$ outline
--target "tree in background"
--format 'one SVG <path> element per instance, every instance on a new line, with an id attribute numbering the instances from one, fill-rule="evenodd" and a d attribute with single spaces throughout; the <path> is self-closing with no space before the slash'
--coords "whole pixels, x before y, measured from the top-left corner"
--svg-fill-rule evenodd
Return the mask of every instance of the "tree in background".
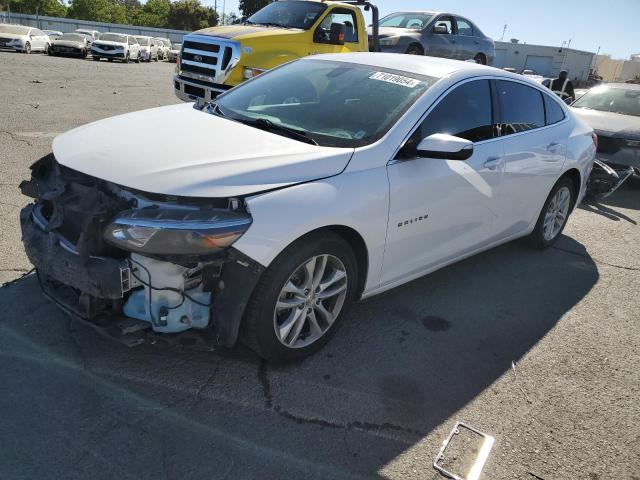
<path id="1" fill-rule="evenodd" d="M 4 0 L 0 3 L 5 9 L 9 8 L 12 12 L 16 12 L 30 14 L 37 14 L 47 16 L 65 17 L 67 13 L 67 7 L 59 0 Z"/>
<path id="2" fill-rule="evenodd" d="M 116 3 L 111 0 L 71 0 L 67 15 L 68 17 L 93 21 L 126 24 L 128 20 L 127 10 L 123 3 Z"/>
<path id="3" fill-rule="evenodd" d="M 199 0 L 179 0 L 171 5 L 168 17 L 168 24 L 169 28 L 187 30 L 191 31 L 217 25 L 218 23 L 218 15 L 212 7 L 207 8 L 201 5 Z"/>
<path id="4" fill-rule="evenodd" d="M 130 15 L 133 24 L 161 28 L 167 28 L 169 25 L 169 16 L 172 6 L 171 0 L 148 0 L 141 8 L 131 13 Z"/>
<path id="5" fill-rule="evenodd" d="M 270 3 L 274 0 L 239 0 L 239 8 L 245 18 L 250 16 Z"/>

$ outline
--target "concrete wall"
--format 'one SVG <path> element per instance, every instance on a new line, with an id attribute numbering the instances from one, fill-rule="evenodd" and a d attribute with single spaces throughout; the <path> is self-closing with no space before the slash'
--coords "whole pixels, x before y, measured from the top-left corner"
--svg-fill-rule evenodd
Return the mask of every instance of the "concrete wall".
<path id="1" fill-rule="evenodd" d="M 16 13 L 0 12 L 0 23 L 9 23 L 36 27 L 41 29 L 61 31 L 64 33 L 72 32 L 79 28 L 86 29 L 97 30 L 101 32 L 114 32 L 165 38 L 169 38 L 173 42 L 181 43 L 184 35 L 191 32 L 186 31 L 138 26 L 107 23 L 56 17 L 40 16 Z"/>
<path id="2" fill-rule="evenodd" d="M 569 73 L 570 78 L 577 80 L 586 80 L 589 74 L 594 55 L 593 53 L 573 49 L 539 45 L 505 42 L 495 42 L 496 54 L 494 65 L 499 68 L 511 67 L 520 72 L 525 69 L 534 69 L 540 75 L 547 77 L 556 77 L 561 69 L 566 69 Z"/>
<path id="3" fill-rule="evenodd" d="M 598 55 L 594 60 L 592 67 L 595 72 L 602 77 L 604 81 L 611 82 L 624 82 L 640 75 L 640 59 L 636 55 L 632 56 L 632 60 L 619 60 L 613 59 L 608 55 Z"/>

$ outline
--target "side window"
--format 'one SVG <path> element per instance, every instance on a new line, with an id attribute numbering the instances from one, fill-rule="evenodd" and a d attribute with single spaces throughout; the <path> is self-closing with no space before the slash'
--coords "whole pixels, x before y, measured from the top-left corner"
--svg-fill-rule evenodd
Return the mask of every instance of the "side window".
<path id="1" fill-rule="evenodd" d="M 534 88 L 516 82 L 501 80 L 497 80 L 496 84 L 501 117 L 500 121 L 501 131 L 501 135 L 508 135 L 541 127 L 545 125 L 545 116 L 542 93 Z"/>
<path id="2" fill-rule="evenodd" d="M 316 41 L 322 42 L 324 41 L 328 41 L 332 23 L 341 23 L 345 25 L 345 43 L 358 43 L 358 28 L 355 13 L 349 10 L 341 9 L 336 8 L 325 17 L 319 26 L 316 32 Z"/>
<path id="3" fill-rule="evenodd" d="M 134 38 L 132 37 L 128 37 L 128 44 L 130 45 L 134 45 L 136 42 Z"/>
<path id="4" fill-rule="evenodd" d="M 434 26 L 445 26 L 448 34 L 453 34 L 454 32 L 454 25 L 453 18 L 448 16 L 442 16 L 435 22 Z"/>
<path id="5" fill-rule="evenodd" d="M 543 95 L 545 107 L 546 119 L 546 125 L 551 125 L 559 122 L 563 120 L 565 116 L 564 112 L 557 102 L 552 99 L 549 95 Z"/>
<path id="6" fill-rule="evenodd" d="M 474 36 L 473 29 L 473 28 L 469 22 L 465 20 L 460 18 L 456 18 L 457 26 L 457 33 L 458 35 L 469 36 Z"/>
<path id="7" fill-rule="evenodd" d="M 486 140 L 494 137 L 491 90 L 489 80 L 474 80 L 457 87 L 443 98 L 427 116 L 410 141 L 417 143 L 424 138 L 435 133 L 444 133 L 460 137 L 475 142 Z"/>

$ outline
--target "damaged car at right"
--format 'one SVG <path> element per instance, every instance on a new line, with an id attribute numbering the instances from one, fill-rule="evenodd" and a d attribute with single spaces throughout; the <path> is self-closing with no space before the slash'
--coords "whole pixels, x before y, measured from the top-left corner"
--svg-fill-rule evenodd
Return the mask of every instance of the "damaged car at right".
<path id="1" fill-rule="evenodd" d="M 547 89 L 521 76 L 469 62 L 394 54 L 352 53 L 308 57 L 277 67 L 219 96 L 215 102 L 173 105 L 126 114 L 79 127 L 55 138 L 52 152 L 33 164 L 31 178 L 21 184 L 21 191 L 34 200 L 21 211 L 22 241 L 45 295 L 67 314 L 128 345 L 144 343 L 230 347 L 239 339 L 267 360 L 287 361 L 313 354 L 329 340 L 354 301 L 376 295 L 469 256 L 523 236 L 536 248 L 548 248 L 559 238 L 573 209 L 582 200 L 595 154 L 594 133 Z M 157 138 L 177 135 L 181 141 L 158 144 Z"/>

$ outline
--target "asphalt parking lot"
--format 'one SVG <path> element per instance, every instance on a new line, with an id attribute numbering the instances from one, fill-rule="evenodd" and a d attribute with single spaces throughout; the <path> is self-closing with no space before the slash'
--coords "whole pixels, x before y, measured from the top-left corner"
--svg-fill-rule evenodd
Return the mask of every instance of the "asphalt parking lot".
<path id="1" fill-rule="evenodd" d="M 516 241 L 467 260 L 357 305 L 326 349 L 301 363 L 285 366 L 269 365 L 244 348 L 212 353 L 144 347 L 129 349 L 99 337 L 93 330 L 70 321 L 41 295 L 34 275 L 21 276 L 31 268 L 21 246 L 18 213 L 27 200 L 17 188 L 34 160 L 49 152 L 54 135 L 84 123 L 135 110 L 176 103 L 171 84 L 173 64 L 121 64 L 0 52 L 0 283 L 13 282 L 0 288 L 0 479 L 64 478 L 217 479 L 349 478 L 438 479 L 430 464 L 455 421 L 461 420 L 497 438 L 482 479 L 640 479 L 640 189 L 625 188 L 601 204 L 586 204 L 575 211 L 557 247 L 539 253 Z M 178 125 L 175 136 L 157 142 L 180 142 Z"/>

